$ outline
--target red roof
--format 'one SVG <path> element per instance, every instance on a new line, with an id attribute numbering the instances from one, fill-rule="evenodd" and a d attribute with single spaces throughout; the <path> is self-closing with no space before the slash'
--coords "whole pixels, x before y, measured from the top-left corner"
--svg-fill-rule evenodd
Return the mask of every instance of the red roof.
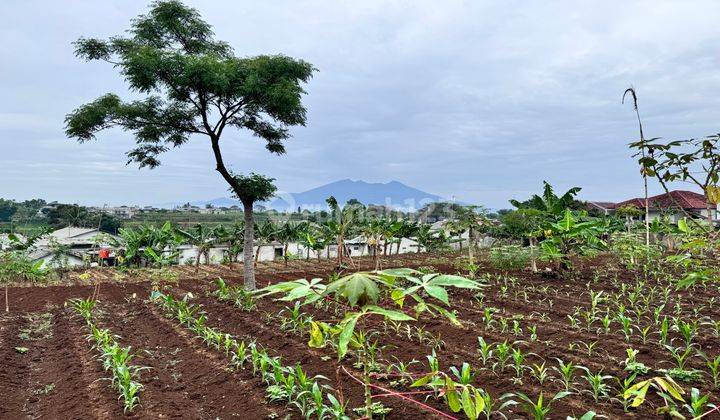
<path id="1" fill-rule="evenodd" d="M 677 207 L 678 204 L 684 209 L 706 209 L 707 205 L 707 201 L 705 196 L 696 192 L 681 190 L 671 191 L 671 192 L 654 196 L 649 198 L 649 207 L 655 209 L 663 209 Z M 645 202 L 643 198 L 635 198 L 615 204 L 615 208 L 626 206 L 634 206 L 640 208 L 644 208 Z"/>

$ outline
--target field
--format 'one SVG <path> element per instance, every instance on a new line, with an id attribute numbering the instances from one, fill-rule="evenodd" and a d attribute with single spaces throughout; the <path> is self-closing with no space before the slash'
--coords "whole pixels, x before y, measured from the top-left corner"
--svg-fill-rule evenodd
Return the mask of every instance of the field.
<path id="1" fill-rule="evenodd" d="M 0 316 L 0 418 L 198 418 L 303 418 L 293 396 L 282 394 L 248 362 L 241 369 L 222 345 L 198 338 L 188 324 L 167 314 L 161 302 L 149 299 L 154 288 L 179 299 L 190 292 L 189 303 L 201 306 L 207 317 L 205 325 L 266 350 L 270 356 L 280 356 L 282 366 L 300 365 L 309 376 L 322 375 L 321 383 L 331 386 L 333 395 L 348 405 L 346 414 L 353 418 L 362 417 L 351 409 L 363 406 L 364 387 L 354 379 L 363 376 L 352 353 L 339 362 L 331 346 L 316 348 L 308 347 L 310 319 L 320 322 L 339 318 L 332 305 L 319 304 L 302 306 L 293 316 L 292 303 L 262 298 L 251 308 L 217 298 L 215 280 L 221 276 L 229 285 L 240 283 L 241 267 L 201 266 L 197 274 L 193 267 L 173 267 L 170 274 L 139 271 L 118 279 L 116 272 L 99 269 L 72 275 L 67 284 L 42 287 L 10 287 L 8 291 L 10 311 Z M 652 385 L 643 404 L 624 412 L 621 381 L 636 371 L 636 381 L 669 374 L 676 378 L 688 403 L 692 386 L 713 403 L 719 403 L 717 366 L 713 377 L 712 363 L 720 354 L 720 309 L 716 287 L 697 286 L 677 293 L 661 276 L 647 276 L 604 255 L 582 263 L 564 278 L 525 271 L 498 271 L 482 260 L 475 278 L 486 287 L 478 290 L 450 290 L 450 302 L 462 326 L 456 326 L 443 317 L 422 316 L 415 322 L 394 323 L 375 317 L 359 322 L 357 329 L 378 331 L 374 338 L 379 345 L 373 361 L 373 384 L 394 391 L 415 392 L 400 398 L 374 387 L 375 400 L 390 409 L 385 418 L 467 418 L 462 411 L 454 413 L 442 397 L 422 387 L 411 388 L 410 383 L 430 370 L 427 356 L 435 352 L 442 372 L 469 363 L 467 381 L 491 397 L 496 411 L 505 400 L 519 403 L 491 413 L 491 418 L 528 418 L 518 395 L 501 400 L 502 394 L 522 392 L 534 400 L 542 392 L 546 401 L 567 388 L 572 393 L 554 402 L 547 418 L 579 417 L 591 410 L 608 418 L 662 418 L 655 411 L 666 404 Z M 137 381 L 143 385 L 137 406 L 125 413 L 116 387 L 112 387 L 93 341 L 87 339 L 91 325 L 109 329 L 120 346 L 130 346 L 135 356 L 128 364 L 150 368 L 137 371 Z M 258 286 L 301 278 L 328 278 L 334 268 L 331 261 L 292 261 L 286 266 L 281 263 L 261 263 L 258 267 Z M 442 273 L 458 273 L 460 257 L 454 254 L 405 254 L 386 260 L 383 267 L 412 267 Z M 98 298 L 89 323 L 67 301 L 73 298 L 87 298 L 95 293 Z M 580 365 L 564 383 L 558 359 Z M 370 269 L 372 260 L 356 259 L 357 269 Z M 690 418 L 681 401 L 677 408 Z M 628 348 L 637 351 L 629 361 Z M 717 411 L 704 418 L 720 418 Z M 425 402 L 424 407 L 406 399 Z"/>

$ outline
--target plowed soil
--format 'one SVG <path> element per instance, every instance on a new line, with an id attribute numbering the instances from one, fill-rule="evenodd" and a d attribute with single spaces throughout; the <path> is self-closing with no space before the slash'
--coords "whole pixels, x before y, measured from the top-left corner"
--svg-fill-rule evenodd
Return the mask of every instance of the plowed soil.
<path id="1" fill-rule="evenodd" d="M 192 291 L 194 303 L 202 305 L 210 325 L 243 339 L 252 339 L 282 358 L 286 365 L 300 364 L 311 375 L 322 375 L 354 408 L 362 405 L 363 389 L 339 368 L 358 374 L 351 358 L 338 362 L 332 350 L 308 348 L 308 336 L 280 328 L 285 303 L 262 298 L 253 311 L 243 311 L 210 295 L 219 276 L 231 284 L 241 284 L 242 265 L 232 266 L 174 267 L 172 278 L 148 280 L 154 275 L 149 269 L 120 274 L 111 268 L 72 273 L 66 283 L 46 287 L 18 285 L 8 289 L 10 312 L 0 314 L 0 419 L 55 418 L 136 418 L 251 419 L 301 417 L 292 407 L 266 401 L 264 385 L 249 370 L 229 371 L 224 355 L 206 347 L 147 300 L 153 288 L 161 286 L 178 297 Z M 451 292 L 451 301 L 463 326 L 458 328 L 442 318 L 421 317 L 410 334 L 375 320 L 364 322 L 359 328 L 379 330 L 382 345 L 378 360 L 386 365 L 397 361 L 412 362 L 411 373 L 426 372 L 426 356 L 435 348 L 443 370 L 468 362 L 475 368 L 482 367 L 478 351 L 478 336 L 491 343 L 507 341 L 527 354 L 526 366 L 545 363 L 552 378 L 541 384 L 528 369 L 518 378 L 513 368 L 477 370 L 473 382 L 496 398 L 507 392 L 522 392 L 534 398 L 541 392 L 548 398 L 563 389 L 554 370 L 557 358 L 587 367 L 590 371 L 625 378 L 623 362 L 629 347 L 638 350 L 638 360 L 653 369 L 673 368 L 672 359 L 654 335 L 644 341 L 637 330 L 628 343 L 615 321 L 609 334 L 598 331 L 600 324 L 596 322 L 590 327 L 571 328 L 567 316 L 590 307 L 589 289 L 617 294 L 619 283 L 633 284 L 638 277 L 604 257 L 588 263 L 570 279 L 525 271 L 500 272 L 485 265 L 477 276 L 487 283 L 481 301 L 474 291 Z M 87 337 L 85 322 L 64 305 L 68 298 L 90 296 L 97 292 L 96 322 L 119 336 L 119 342 L 136 350 L 135 364 L 149 368 L 141 373 L 140 405 L 131 413 L 125 414 Z M 720 298 L 717 287 L 674 293 L 661 313 L 670 317 L 679 307 L 705 321 L 694 342 L 696 347 L 711 357 L 720 355 L 720 339 L 708 324 L 720 321 Z M 578 392 L 555 403 L 549 418 L 579 417 L 590 409 L 609 418 L 661 418 L 655 411 L 663 401 L 652 393 L 644 405 L 627 414 L 620 403 L 607 397 L 595 402 L 579 370 L 575 379 Z M 335 270 L 332 260 L 261 263 L 258 267 L 258 285 L 300 278 L 326 277 Z M 386 258 L 384 266 L 431 267 L 438 272 L 457 273 L 456 255 L 408 254 Z M 387 419 L 436 418 L 418 406 L 395 398 L 382 398 L 383 404 L 391 409 Z M 710 394 L 710 401 L 720 405 L 720 396 L 706 373 L 702 381 L 680 384 L 689 391 L 691 386 Z M 317 320 L 335 319 L 337 315 L 314 306 L 302 310 Z M 440 400 L 428 399 L 427 404 L 454 417 L 463 418 L 462 413 L 453 414 Z M 388 378 L 377 378 L 379 385 L 407 391 L 407 383 L 390 383 Z M 692 356 L 687 367 L 707 372 L 703 358 Z M 526 418 L 520 407 L 504 408 L 507 418 Z M 354 260 L 356 270 L 372 268 L 372 261 L 363 258 Z M 484 309 L 493 309 L 495 322 L 489 327 L 484 320 Z M 616 383 L 608 380 L 609 397 L 617 396 Z M 437 343 L 418 338 L 416 326 Z M 504 332 L 498 322 L 501 316 L 510 321 Z M 512 321 L 517 319 L 522 331 L 514 334 Z M 669 332 L 679 346 L 682 339 L 676 331 Z M 530 327 L 535 327 L 537 338 L 530 339 Z M 601 310 L 613 308 L 606 301 Z M 720 418 L 716 412 L 705 418 Z"/>

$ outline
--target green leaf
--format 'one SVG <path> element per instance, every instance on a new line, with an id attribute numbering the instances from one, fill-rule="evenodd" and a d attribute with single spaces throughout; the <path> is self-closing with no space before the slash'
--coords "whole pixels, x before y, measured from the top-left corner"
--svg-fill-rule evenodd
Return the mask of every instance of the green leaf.
<path id="1" fill-rule="evenodd" d="M 450 306 L 448 299 L 448 294 L 446 290 L 439 286 L 425 285 L 424 289 L 429 295 L 441 301 L 447 305 Z"/>
<path id="2" fill-rule="evenodd" d="M 412 387 L 410 388 L 423 386 L 427 384 L 436 376 L 436 372 L 432 372 L 418 379 L 409 386 Z"/>
<path id="3" fill-rule="evenodd" d="M 473 388 L 474 393 L 475 405 L 475 413 L 476 411 L 478 418 L 481 412 L 482 413 L 485 407 L 485 400 L 482 395 L 477 388 Z"/>
<path id="4" fill-rule="evenodd" d="M 405 296 L 402 290 L 398 289 L 391 291 L 391 297 L 396 304 L 401 308 L 403 307 Z"/>
<path id="5" fill-rule="evenodd" d="M 679 219 L 677 223 L 678 223 L 678 229 L 683 233 L 689 233 L 689 228 L 687 222 L 687 221 L 684 217 L 683 219 Z"/>
<path id="6" fill-rule="evenodd" d="M 353 313 L 345 315 L 348 316 L 341 322 L 342 330 L 339 336 L 338 341 L 338 355 L 341 360 L 347 353 L 348 345 L 352 337 L 356 323 L 359 318 L 362 314 L 360 313 Z"/>
<path id="7" fill-rule="evenodd" d="M 475 289 L 481 289 L 481 284 L 476 281 L 461 276 L 455 275 L 441 274 L 432 278 L 428 283 L 435 286 L 441 286 L 445 287 L 449 286 L 458 288 Z"/>
<path id="8" fill-rule="evenodd" d="M 396 321 L 414 321 L 414 318 L 402 312 L 398 311 L 389 310 L 376 306 L 370 305 L 363 308 L 364 312 L 377 314 L 382 315 L 387 318 Z"/>
<path id="9" fill-rule="evenodd" d="M 582 416 L 581 416 L 579 420 L 593 420 L 596 416 L 597 414 L 593 411 L 588 411 Z"/>
<path id="10" fill-rule="evenodd" d="M 380 291 L 376 281 L 381 279 L 377 276 L 369 273 L 361 272 L 357 272 L 341 278 L 329 284 L 326 289 L 326 293 L 331 293 L 336 292 L 347 299 L 351 306 L 355 306 L 360 302 L 361 304 L 370 303 L 377 303 L 380 293 Z"/>
<path id="11" fill-rule="evenodd" d="M 461 403 L 458 394 L 456 390 L 455 382 L 446 376 L 445 381 L 446 390 L 445 388 L 445 395 L 449 408 L 454 412 L 459 412 L 461 408 Z"/>
<path id="12" fill-rule="evenodd" d="M 475 411 L 475 405 L 471 397 L 468 387 L 464 387 L 461 396 L 461 402 L 463 410 L 466 416 L 472 420 L 476 419 L 477 415 Z"/>

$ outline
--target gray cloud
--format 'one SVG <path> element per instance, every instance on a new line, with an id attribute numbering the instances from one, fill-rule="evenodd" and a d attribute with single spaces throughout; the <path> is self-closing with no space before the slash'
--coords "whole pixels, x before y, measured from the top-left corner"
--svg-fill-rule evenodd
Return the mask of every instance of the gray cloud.
<path id="1" fill-rule="evenodd" d="M 544 178 L 562 188 L 580 185 L 585 198 L 617 200 L 641 194 L 641 181 L 626 144 L 637 136 L 631 108 L 620 104 L 621 92 L 632 83 L 637 87 L 648 135 L 668 138 L 698 136 L 718 131 L 720 75 L 717 71 L 720 48 L 715 29 L 720 3 L 709 1 L 685 2 L 579 2 L 374 1 L 352 2 L 316 1 L 196 1 L 191 2 L 214 27 L 219 38 L 229 41 L 238 54 L 282 53 L 308 60 L 320 70 L 308 86 L 309 126 L 294 129 L 286 157 L 269 156 L 261 142 L 242 132 L 227 133 L 224 143 L 228 160 L 240 171 L 252 170 L 274 176 L 283 191 L 299 191 L 345 177 L 383 182 L 394 179 L 433 193 L 496 207 L 505 207 L 508 199 L 536 192 Z M 0 90 L 4 99 L 0 104 L 0 196 L 22 199 L 36 197 L 95 204 L 156 203 L 210 198 L 227 194 L 225 185 L 213 171 L 212 157 L 202 137 L 165 155 L 162 167 L 150 172 L 123 165 L 132 137 L 118 130 L 103 134 L 98 142 L 78 146 L 63 136 L 63 118 L 71 109 L 108 91 L 126 92 L 122 79 L 109 65 L 82 62 L 73 57 L 71 42 L 83 35 L 105 37 L 125 31 L 131 18 L 147 10 L 145 1 L 77 1 L 63 2 L 11 0 L 4 5 L 5 24 L 0 29 Z"/>

